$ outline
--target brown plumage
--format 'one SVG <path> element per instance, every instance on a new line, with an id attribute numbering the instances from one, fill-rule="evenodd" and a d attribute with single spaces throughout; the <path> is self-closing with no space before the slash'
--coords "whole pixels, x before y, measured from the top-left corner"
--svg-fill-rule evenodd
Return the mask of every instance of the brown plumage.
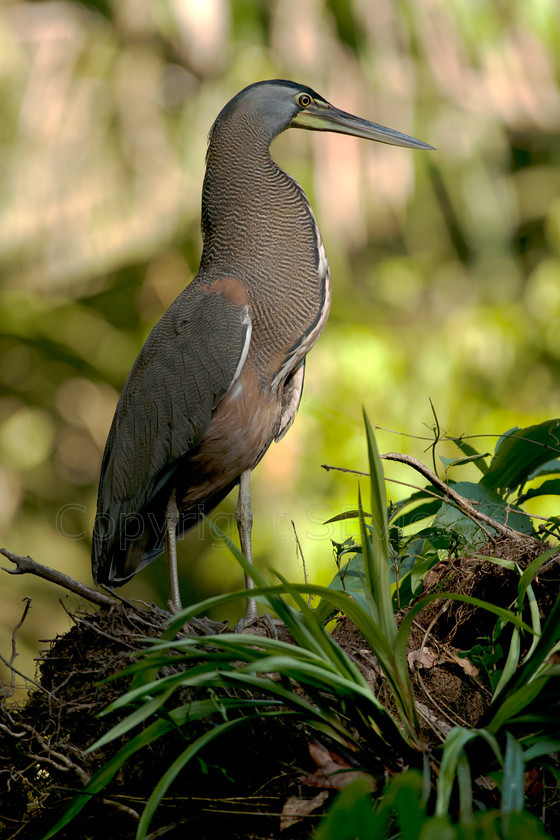
<path id="1" fill-rule="evenodd" d="M 238 518 L 242 548 L 250 558 L 249 475 L 273 441 L 283 435 L 293 420 L 301 398 L 305 357 L 325 326 L 330 304 L 330 280 L 326 255 L 312 210 L 302 188 L 271 159 L 270 142 L 289 125 L 351 133 L 387 142 L 426 148 L 425 144 L 336 110 L 310 88 L 281 80 L 254 84 L 237 95 L 220 113 L 210 133 L 202 200 L 203 250 L 199 272 L 153 328 L 127 379 L 115 413 L 102 464 L 92 555 L 94 580 L 111 586 L 122 584 L 163 551 L 166 544 L 173 564 L 175 534 L 181 535 L 213 507 L 241 480 Z M 181 605 L 171 568 L 171 607 L 176 611 Z M 252 604 L 249 619 L 257 614 Z"/>

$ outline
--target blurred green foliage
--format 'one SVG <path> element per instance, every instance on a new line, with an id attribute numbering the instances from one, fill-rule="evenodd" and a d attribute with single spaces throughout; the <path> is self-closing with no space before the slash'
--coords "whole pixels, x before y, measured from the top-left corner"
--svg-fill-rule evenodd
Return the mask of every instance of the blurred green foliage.
<path id="1" fill-rule="evenodd" d="M 200 253 L 199 208 L 207 132 L 222 105 L 243 86 L 262 78 L 290 78 L 309 84 L 341 108 L 412 134 L 438 147 L 436 153 L 422 154 L 333 135 L 289 132 L 274 143 L 274 156 L 306 189 L 319 221 L 331 262 L 334 296 L 330 325 L 310 356 L 303 402 L 293 430 L 264 460 L 254 478 L 255 558 L 301 580 L 290 520 L 294 519 L 311 578 L 326 583 L 334 572 L 329 538 L 343 540 L 355 525 L 321 523 L 355 503 L 356 479 L 321 471 L 321 462 L 362 469 L 361 405 L 379 426 L 429 438 L 433 420 L 428 398 L 433 400 L 441 426 L 455 434 L 496 435 L 513 425 L 526 426 L 560 414 L 560 92 L 559 88 L 560 18 L 555 0 L 478 0 L 319 0 L 315 2 L 240 0 L 112 0 L 34 3 L 13 1 L 0 6 L 0 543 L 88 582 L 90 537 L 101 454 L 119 391 L 150 327 L 196 272 Z M 29 658 L 36 637 L 46 638 L 67 627 L 52 587 L 41 580 L 3 576 L 0 649 L 5 655 L 26 594 L 33 595 L 35 608 L 19 635 L 19 650 Z M 239 583 L 237 564 L 200 529 L 181 544 L 184 594 L 193 600 Z M 158 562 L 125 588 L 125 594 L 163 602 L 166 579 Z M 422 457 L 426 441 L 380 434 L 381 444 Z M 218 524 L 233 536 L 232 500 L 222 507 Z M 31 674 L 31 664 L 21 656 L 19 669 Z M 390 474 L 408 480 L 397 465 Z"/>

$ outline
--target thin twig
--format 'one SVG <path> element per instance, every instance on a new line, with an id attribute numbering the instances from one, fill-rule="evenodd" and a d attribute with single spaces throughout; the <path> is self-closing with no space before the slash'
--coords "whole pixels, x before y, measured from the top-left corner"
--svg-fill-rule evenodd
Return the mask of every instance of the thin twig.
<path id="1" fill-rule="evenodd" d="M 25 604 L 22 616 L 20 620 L 13 630 L 11 639 L 12 643 L 12 650 L 10 659 L 8 665 L 10 672 L 10 686 L 9 693 L 5 696 L 11 697 L 15 694 L 15 672 L 13 666 L 14 661 L 17 656 L 17 648 L 16 644 L 17 634 L 19 630 L 22 626 L 25 620 L 30 607 L 31 601 L 31 597 L 25 597 L 23 600 Z"/>
<path id="2" fill-rule="evenodd" d="M 1 568 L 11 575 L 32 574 L 56 584 L 90 601 L 103 607 L 110 607 L 118 605 L 118 601 L 78 581 L 59 571 L 38 563 L 29 556 L 22 556 L 11 552 L 4 548 L 0 548 L 0 552 L 10 561 L 16 565 L 15 569 L 3 567 Z"/>
<path id="3" fill-rule="evenodd" d="M 431 449 L 432 453 L 432 461 L 435 474 L 437 474 L 436 463 L 436 449 L 437 445 L 442 438 L 441 428 L 439 422 L 432 399 L 429 396 L 429 401 L 435 423 L 435 426 L 432 427 L 432 431 L 434 432 L 434 438 L 429 448 Z"/>
<path id="4" fill-rule="evenodd" d="M 11 665 L 0 653 L 0 661 L 15 674 L 20 677 L 26 682 L 31 683 L 34 687 L 48 695 L 52 699 L 56 699 L 54 694 L 49 691 L 40 684 L 28 676 L 19 671 L 13 664 Z"/>
<path id="5" fill-rule="evenodd" d="M 24 737 L 25 733 L 24 729 L 20 732 L 15 732 L 9 729 L 9 727 L 2 723 L 0 723 L 0 729 L 4 731 L 9 735 L 16 738 L 20 739 L 20 738 Z M 9 772 L 7 771 L 2 771 L 5 772 Z"/>
<path id="6" fill-rule="evenodd" d="M 335 466 L 331 465 L 323 464 L 320 466 L 327 471 L 333 470 L 345 473 L 349 473 L 354 474 L 365 477 L 369 477 L 370 473 L 352 469 Z"/>
<path id="7" fill-rule="evenodd" d="M 490 439 L 503 437 L 503 434 L 483 433 L 478 434 L 462 435 L 441 435 L 440 441 L 455 443 L 458 441 L 465 441 L 469 440 L 490 438 Z M 397 430 L 390 429 L 379 425 L 375 425 L 373 430 L 406 437 L 411 439 L 429 442 L 433 441 L 433 436 L 417 435 Z M 549 450 L 553 452 L 560 453 L 560 448 L 552 446 L 551 444 L 532 440 L 522 435 L 510 434 L 506 437 L 524 441 Z"/>
<path id="8" fill-rule="evenodd" d="M 140 814 L 134 809 L 118 801 L 113 799 L 103 798 L 102 803 L 109 806 L 109 807 L 113 807 L 122 812 L 130 816 L 136 821 L 140 821 Z"/>

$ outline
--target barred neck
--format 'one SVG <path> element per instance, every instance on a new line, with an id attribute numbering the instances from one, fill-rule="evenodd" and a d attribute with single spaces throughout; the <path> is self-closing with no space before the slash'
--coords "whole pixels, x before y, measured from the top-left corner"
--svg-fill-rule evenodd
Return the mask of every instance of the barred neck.
<path id="1" fill-rule="evenodd" d="M 253 117 L 243 114 L 214 127 L 207 155 L 207 165 L 202 194 L 202 229 L 204 245 L 200 269 L 206 270 L 211 266 L 243 269 L 245 276 L 274 270 L 279 261 L 284 262 L 287 250 L 296 253 L 300 261 L 316 264 L 315 220 L 305 194 L 296 182 L 275 163 L 270 154 L 270 139 L 266 134 L 261 124 Z"/>

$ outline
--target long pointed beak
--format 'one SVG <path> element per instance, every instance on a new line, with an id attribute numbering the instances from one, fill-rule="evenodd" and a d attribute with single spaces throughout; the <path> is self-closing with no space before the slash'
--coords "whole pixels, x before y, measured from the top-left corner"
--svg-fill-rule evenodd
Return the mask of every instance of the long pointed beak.
<path id="1" fill-rule="evenodd" d="M 291 122 L 290 126 L 312 130 L 337 132 L 387 144 L 416 149 L 431 150 L 435 147 L 395 130 L 363 119 L 342 111 L 327 103 L 314 101 L 308 108 L 297 113 Z"/>

